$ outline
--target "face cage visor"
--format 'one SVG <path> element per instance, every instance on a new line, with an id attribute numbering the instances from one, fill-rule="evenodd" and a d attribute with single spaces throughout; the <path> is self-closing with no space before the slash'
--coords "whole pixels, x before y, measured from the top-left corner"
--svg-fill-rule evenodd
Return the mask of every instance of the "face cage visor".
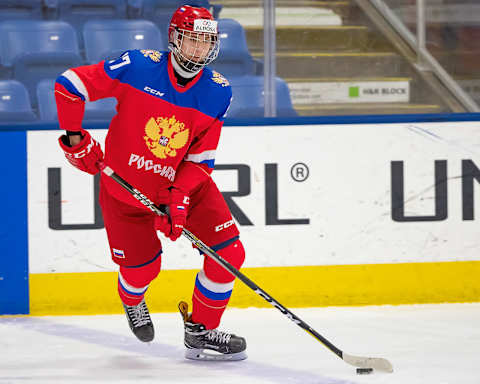
<path id="1" fill-rule="evenodd" d="M 179 29 L 174 32 L 173 42 L 170 42 L 170 48 L 174 53 L 178 60 L 178 64 L 186 71 L 191 73 L 200 71 L 205 66 L 211 63 L 218 56 L 219 48 L 219 41 L 216 34 L 194 32 L 181 29 Z"/>

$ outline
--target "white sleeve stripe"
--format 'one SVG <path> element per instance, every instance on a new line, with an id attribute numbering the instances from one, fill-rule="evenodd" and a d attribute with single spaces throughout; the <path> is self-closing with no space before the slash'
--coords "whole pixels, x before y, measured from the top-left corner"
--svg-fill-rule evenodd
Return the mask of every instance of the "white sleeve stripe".
<path id="1" fill-rule="evenodd" d="M 71 70 L 67 70 L 61 75 L 63 76 L 69 80 L 78 91 L 78 92 L 84 96 L 85 100 L 86 101 L 90 101 L 89 98 L 88 92 L 84 84 L 75 72 Z"/>
<path id="2" fill-rule="evenodd" d="M 140 294 L 145 292 L 148 287 L 148 285 L 140 288 L 134 287 L 127 283 L 120 272 L 119 273 L 119 279 L 123 287 L 127 289 L 129 291 L 134 293 L 138 293 Z"/>
<path id="3" fill-rule="evenodd" d="M 201 163 L 202 161 L 215 159 L 216 151 L 217 150 L 211 150 L 209 151 L 205 151 L 199 154 L 188 154 L 185 159 L 187 161 L 191 161 L 197 163 Z"/>
<path id="4" fill-rule="evenodd" d="M 223 293 L 228 292 L 232 290 L 234 285 L 234 281 L 233 281 L 229 283 L 218 283 L 214 282 L 207 278 L 203 269 L 198 273 L 198 278 L 203 287 L 204 287 L 210 291 L 216 293 Z"/>

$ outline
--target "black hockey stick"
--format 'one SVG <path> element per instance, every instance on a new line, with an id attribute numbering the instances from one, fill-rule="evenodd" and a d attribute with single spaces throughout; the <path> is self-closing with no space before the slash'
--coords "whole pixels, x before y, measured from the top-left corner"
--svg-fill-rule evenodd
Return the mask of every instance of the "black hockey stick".
<path id="1" fill-rule="evenodd" d="M 185 237 L 200 250 L 240 280 L 256 293 L 285 315 L 292 321 L 311 335 L 348 364 L 361 368 L 372 368 L 376 370 L 387 372 L 393 372 L 393 368 L 391 364 L 387 359 L 379 358 L 362 357 L 347 354 L 338 348 L 298 317 L 268 294 L 213 250 L 205 244 L 189 231 L 184 228 L 181 234 Z M 147 197 L 114 172 L 110 167 L 102 165 L 102 171 L 107 175 L 113 179 L 144 205 L 158 215 L 165 215 L 165 207 L 158 207 Z"/>

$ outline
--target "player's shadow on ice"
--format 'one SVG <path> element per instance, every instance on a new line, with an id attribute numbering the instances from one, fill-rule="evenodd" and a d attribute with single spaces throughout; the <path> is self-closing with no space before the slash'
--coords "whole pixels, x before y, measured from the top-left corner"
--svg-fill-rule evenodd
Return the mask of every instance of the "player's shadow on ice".
<path id="1" fill-rule="evenodd" d="M 118 356 L 110 358 L 109 362 L 118 370 L 126 370 L 143 369 L 142 374 L 144 378 L 149 376 L 148 369 L 152 366 L 151 361 L 142 360 L 141 356 L 174 360 L 176 364 L 185 364 L 189 366 L 201 367 L 217 373 L 225 372 L 237 374 L 241 377 L 249 377 L 254 380 L 258 379 L 267 380 L 273 383 L 294 384 L 353 384 L 354 382 L 324 376 L 309 372 L 286 367 L 282 367 L 248 360 L 237 362 L 208 362 L 184 360 L 184 347 L 177 347 L 155 341 L 147 344 L 141 343 L 135 339 L 133 335 L 125 336 L 104 331 L 50 321 L 46 319 L 23 317 L 17 318 L 0 318 L 0 323 L 23 328 L 27 330 L 58 337 L 62 337 L 107 348 L 128 352 L 129 356 Z M 178 376 L 182 372 L 177 372 Z"/>

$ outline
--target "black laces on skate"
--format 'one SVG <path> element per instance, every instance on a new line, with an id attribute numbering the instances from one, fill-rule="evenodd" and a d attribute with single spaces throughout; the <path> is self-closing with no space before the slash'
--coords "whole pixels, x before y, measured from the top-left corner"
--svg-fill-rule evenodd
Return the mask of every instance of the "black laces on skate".
<path id="1" fill-rule="evenodd" d="M 127 310 L 127 311 L 132 322 L 135 327 L 140 327 L 151 323 L 151 319 L 146 305 L 144 299 L 141 303 L 136 306 L 126 306 Z"/>

